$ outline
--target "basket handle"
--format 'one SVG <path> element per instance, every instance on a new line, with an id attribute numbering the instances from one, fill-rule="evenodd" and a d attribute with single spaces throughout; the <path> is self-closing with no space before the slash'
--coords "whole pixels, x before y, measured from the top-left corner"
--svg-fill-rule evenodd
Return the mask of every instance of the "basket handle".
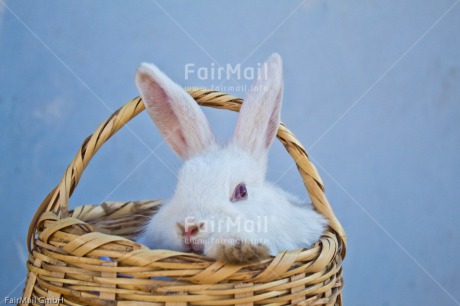
<path id="1" fill-rule="evenodd" d="M 32 218 L 27 237 L 29 252 L 32 250 L 35 240 L 34 234 L 37 229 L 39 217 L 45 212 L 52 211 L 62 218 L 68 217 L 69 200 L 89 162 L 103 144 L 129 121 L 145 109 L 144 105 L 140 97 L 131 100 L 114 113 L 98 127 L 94 133 L 85 139 L 77 154 L 68 167 L 60 182 L 47 196 L 40 205 Z M 343 228 L 337 219 L 324 193 L 324 186 L 316 168 L 310 161 L 306 152 L 302 145 L 287 127 L 281 123 L 277 136 L 296 163 L 297 167 L 306 187 L 314 207 L 324 216 L 328 219 L 330 227 L 334 230 L 343 242 L 342 256 L 345 256 L 346 238 Z M 239 111 L 243 100 L 239 98 L 213 90 L 197 89 L 186 90 L 200 105 L 216 108 Z"/>

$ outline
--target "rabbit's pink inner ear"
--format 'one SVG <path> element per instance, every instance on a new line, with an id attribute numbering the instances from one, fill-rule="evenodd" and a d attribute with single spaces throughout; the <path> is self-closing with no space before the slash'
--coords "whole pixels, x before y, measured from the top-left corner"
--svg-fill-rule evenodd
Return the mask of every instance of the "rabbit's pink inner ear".
<path id="1" fill-rule="evenodd" d="M 147 111 L 166 141 L 177 154 L 183 159 L 187 159 L 204 151 L 215 143 L 214 137 L 210 129 L 204 114 L 196 103 L 180 86 L 176 84 L 165 75 L 154 65 L 144 64 L 139 69 L 136 76 L 136 82 Z"/>
<path id="2" fill-rule="evenodd" d="M 280 123 L 280 109 L 282 101 L 282 89 L 281 89 L 276 98 L 277 102 L 275 103 L 275 107 L 269 120 L 266 133 L 265 143 L 265 147 L 268 149 L 273 141 L 277 133 Z"/>
<path id="3" fill-rule="evenodd" d="M 171 97 L 168 96 L 164 90 L 148 73 L 139 70 L 137 77 L 137 83 L 144 103 L 147 111 L 152 119 L 158 127 L 162 135 L 171 147 L 181 158 L 185 158 L 187 145 L 178 119 L 171 106 Z"/>
<path id="4" fill-rule="evenodd" d="M 273 54 L 263 65 L 258 77 L 252 86 L 241 108 L 233 140 L 237 145 L 248 151 L 257 157 L 266 154 L 277 132 L 280 122 L 280 112 L 282 101 L 283 82 L 282 81 L 282 63 L 279 54 Z"/>

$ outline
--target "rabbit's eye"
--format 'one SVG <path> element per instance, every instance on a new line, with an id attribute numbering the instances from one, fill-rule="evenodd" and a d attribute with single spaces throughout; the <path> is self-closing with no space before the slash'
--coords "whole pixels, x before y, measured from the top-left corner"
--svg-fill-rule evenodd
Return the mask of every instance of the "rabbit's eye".
<path id="1" fill-rule="evenodd" d="M 241 183 L 236 186 L 232 196 L 231 199 L 232 202 L 234 202 L 247 199 L 248 195 L 247 189 L 245 184 L 243 183 Z"/>

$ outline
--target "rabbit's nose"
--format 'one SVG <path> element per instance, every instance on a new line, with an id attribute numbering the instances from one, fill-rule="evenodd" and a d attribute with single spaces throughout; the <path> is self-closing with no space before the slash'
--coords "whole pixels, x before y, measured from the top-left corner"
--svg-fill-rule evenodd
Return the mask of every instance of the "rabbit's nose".
<path id="1" fill-rule="evenodd" d="M 190 238 L 196 236 L 204 227 L 204 223 L 202 222 L 195 224 L 187 224 L 187 226 L 186 226 L 182 224 L 178 223 L 178 226 L 182 234 L 185 238 Z"/>

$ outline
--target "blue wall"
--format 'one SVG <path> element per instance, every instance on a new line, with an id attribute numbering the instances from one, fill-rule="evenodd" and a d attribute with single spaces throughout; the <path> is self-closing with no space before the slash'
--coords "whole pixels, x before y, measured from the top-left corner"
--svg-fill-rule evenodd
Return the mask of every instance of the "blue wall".
<path id="1" fill-rule="evenodd" d="M 116 109 L 137 94 L 133 80 L 136 68 L 143 60 L 156 63 L 177 82 L 185 86 L 218 86 L 217 80 L 199 80 L 196 75 L 185 81 L 184 68 L 187 63 L 206 67 L 229 64 L 252 68 L 276 50 L 283 56 L 285 71 L 285 94 L 282 119 L 307 148 L 325 182 L 328 196 L 348 235 L 348 254 L 344 264 L 346 286 L 344 290 L 344 305 L 460 305 L 459 217 L 460 149 L 460 7 L 455 0 L 423 1 L 234 1 L 201 1 L 192 4 L 184 1 L 26 1 L 0 0 L 0 170 L 0 237 L 2 244 L 0 255 L 0 296 L 20 296 L 26 271 L 25 235 L 32 215 L 43 198 L 57 183 L 85 137 Z M 87 169 L 71 202 L 72 206 L 109 200 L 125 200 L 167 197 L 172 191 L 179 162 L 166 145 L 160 145 L 155 152 L 166 162 L 166 166 L 149 152 L 163 141 L 146 114 L 141 114 L 104 146 Z M 285 188 L 306 197 L 300 178 L 280 144 L 276 144 L 271 153 L 269 177 Z M 222 139 L 231 134 L 236 115 L 225 111 L 205 110 Z M 241 78 L 238 83 L 248 85 L 249 81 Z M 236 85 L 230 79 L 223 86 Z"/>

